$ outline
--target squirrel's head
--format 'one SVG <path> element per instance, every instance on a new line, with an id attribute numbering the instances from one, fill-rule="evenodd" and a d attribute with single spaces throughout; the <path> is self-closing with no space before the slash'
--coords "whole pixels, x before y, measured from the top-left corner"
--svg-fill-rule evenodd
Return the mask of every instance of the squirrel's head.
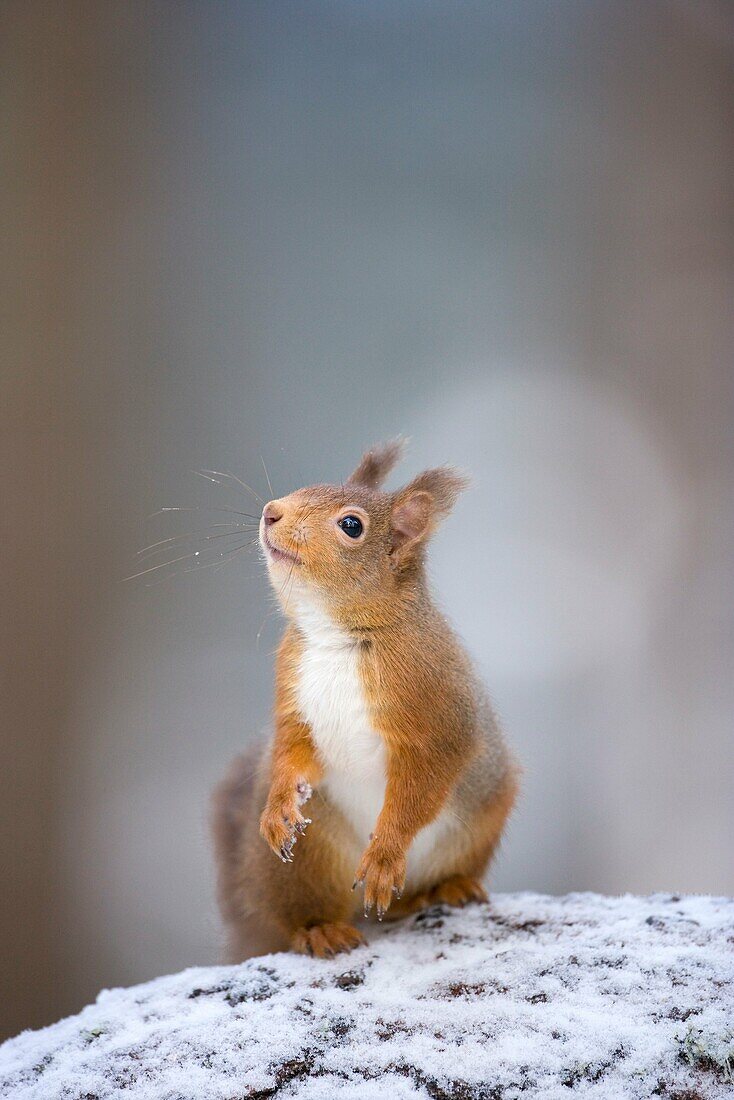
<path id="1" fill-rule="evenodd" d="M 399 588 L 419 575 L 428 540 L 442 519 L 449 513 L 468 480 L 449 466 L 426 470 L 401 489 L 391 492 L 380 491 L 382 484 L 402 453 L 403 442 L 399 440 L 375 447 L 366 453 L 347 481 L 338 485 L 318 485 L 300 490 L 265 504 L 260 523 L 260 539 L 273 586 L 286 610 L 294 609 L 299 597 L 312 596 L 335 611 L 349 614 L 351 619 L 368 618 L 386 607 Z"/>

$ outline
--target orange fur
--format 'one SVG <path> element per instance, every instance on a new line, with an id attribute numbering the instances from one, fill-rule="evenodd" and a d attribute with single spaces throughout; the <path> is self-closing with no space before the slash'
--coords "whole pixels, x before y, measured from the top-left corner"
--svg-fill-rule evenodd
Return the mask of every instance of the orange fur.
<path id="1" fill-rule="evenodd" d="M 517 793 L 518 771 L 464 650 L 429 596 L 423 562 L 428 539 L 465 485 L 465 479 L 449 468 L 427 471 L 393 494 L 379 488 L 401 450 L 396 443 L 369 451 L 345 486 L 314 486 L 266 505 L 260 531 L 271 579 L 289 621 L 277 658 L 274 739 L 263 756 L 247 810 L 236 803 L 248 797 L 240 775 L 219 790 L 216 830 L 222 912 L 230 930 L 231 953 L 246 954 L 253 930 L 268 930 L 271 944 L 322 955 L 350 949 L 362 940 L 352 923 L 359 907 L 353 880 L 364 886 L 364 907 L 397 916 L 438 900 L 457 905 L 486 897 L 479 882 L 498 844 Z M 334 764 L 305 716 L 302 693 L 304 654 L 313 643 L 309 615 L 327 636 L 319 660 L 339 651 L 334 677 L 354 668 L 362 704 L 349 698 L 349 681 L 334 705 L 369 727 L 384 756 L 384 797 L 369 840 L 358 859 L 358 822 L 330 785 Z M 339 751 L 349 769 L 351 725 L 336 714 Z M 431 849 L 412 859 L 413 844 L 433 825 L 439 830 Z M 364 526 L 360 538 L 352 539 L 338 526 L 345 515 L 356 516 Z M 411 890 L 397 902 L 408 873 Z"/>

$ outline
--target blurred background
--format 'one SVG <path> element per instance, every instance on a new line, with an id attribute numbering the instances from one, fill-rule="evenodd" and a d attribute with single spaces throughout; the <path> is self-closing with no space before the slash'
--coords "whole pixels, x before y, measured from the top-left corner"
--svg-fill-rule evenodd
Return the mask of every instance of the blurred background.
<path id="1" fill-rule="evenodd" d="M 234 754 L 267 727 L 279 623 L 257 555 L 244 550 L 218 569 L 162 570 L 126 583 L 140 547 L 233 515 L 153 512 L 164 506 L 255 508 L 245 492 L 204 482 L 191 472 L 202 467 L 231 471 L 268 497 L 263 456 L 276 493 L 346 476 L 368 444 L 403 432 L 413 439 L 401 479 L 429 464 L 453 462 L 474 472 L 474 484 L 436 542 L 431 567 L 441 600 L 472 649 L 526 770 L 524 794 L 491 882 L 493 889 L 734 892 L 734 561 L 731 166 L 734 9 L 724 0 L 585 0 L 298 2 L 15 2 L 2 4 L 0 34 L 2 282 L 2 765 L 0 798 L 2 1035 L 76 1011 L 101 988 L 217 960 L 220 943 L 208 830 L 208 793 Z"/>

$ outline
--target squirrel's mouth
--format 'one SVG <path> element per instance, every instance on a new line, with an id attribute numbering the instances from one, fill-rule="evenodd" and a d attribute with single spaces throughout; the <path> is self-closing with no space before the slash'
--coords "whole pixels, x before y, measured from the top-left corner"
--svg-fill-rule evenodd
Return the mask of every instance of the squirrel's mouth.
<path id="1" fill-rule="evenodd" d="M 273 544 L 268 536 L 267 529 L 263 527 L 261 531 L 261 544 L 274 560 L 300 565 L 302 564 L 302 560 L 296 553 L 285 550 Z"/>

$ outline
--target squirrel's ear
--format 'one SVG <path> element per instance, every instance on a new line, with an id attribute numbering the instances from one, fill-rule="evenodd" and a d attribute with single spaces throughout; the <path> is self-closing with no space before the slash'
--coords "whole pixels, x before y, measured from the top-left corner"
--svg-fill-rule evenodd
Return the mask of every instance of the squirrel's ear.
<path id="1" fill-rule="evenodd" d="M 402 565 L 419 551 L 444 517 L 449 514 L 459 495 L 468 485 L 468 478 L 451 467 L 442 467 L 425 471 L 406 486 L 393 495 L 391 519 L 392 546 L 391 553 L 394 563 Z"/>
<path id="2" fill-rule="evenodd" d="M 348 479 L 348 484 L 358 485 L 373 489 L 379 488 L 401 456 L 405 446 L 405 441 L 402 437 L 385 443 L 377 445 L 366 452 L 355 470 Z"/>

